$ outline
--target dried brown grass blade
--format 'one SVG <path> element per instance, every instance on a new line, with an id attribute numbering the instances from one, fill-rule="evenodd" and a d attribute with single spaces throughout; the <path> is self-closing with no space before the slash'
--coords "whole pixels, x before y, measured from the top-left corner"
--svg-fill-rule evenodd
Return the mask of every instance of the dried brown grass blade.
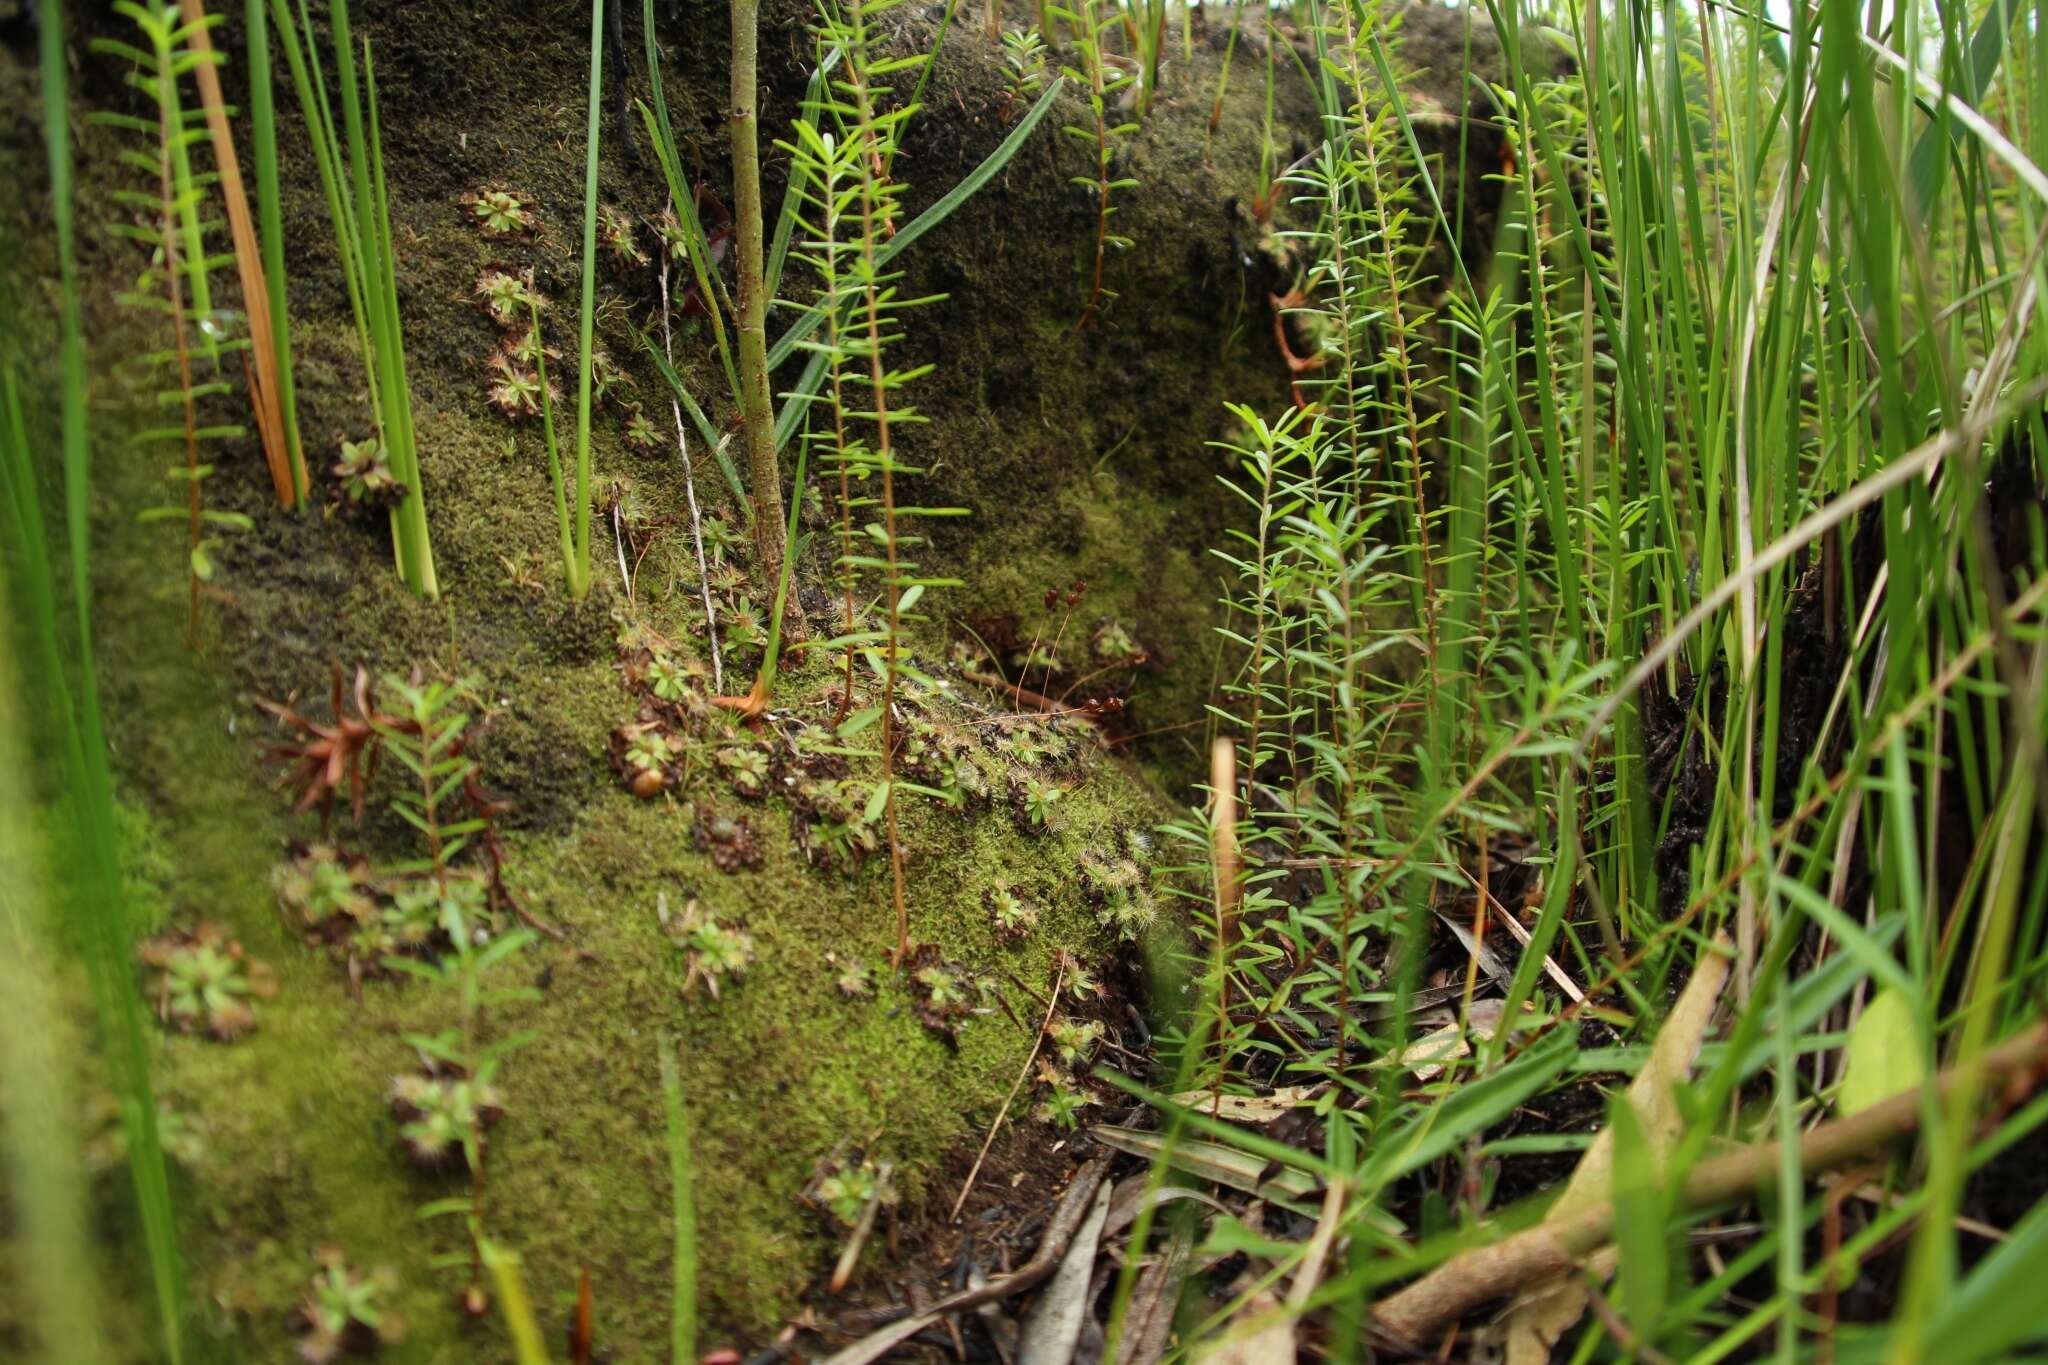
<path id="1" fill-rule="evenodd" d="M 216 64 L 209 60 L 197 63 L 195 75 L 214 150 L 249 330 L 251 366 L 249 377 L 252 409 L 279 504 L 290 508 L 297 503 L 297 488 L 306 482 L 302 453 L 289 448 L 279 396 L 278 359 L 272 327 L 267 281 Z M 201 54 L 213 53 L 203 0 L 180 0 L 182 18 L 192 27 L 191 47 Z"/>
<path id="2" fill-rule="evenodd" d="M 1611 1237 L 1615 1217 L 1612 1202 L 1602 1199 L 1458 1254 L 1374 1307 L 1374 1333 L 1404 1350 L 1429 1339 L 1480 1305 L 1521 1291 L 1549 1274 L 1567 1272 Z M 1806 1130 L 1798 1140 L 1799 1166 L 1808 1174 L 1833 1170 L 1918 1130 L 1926 1095 L 1917 1087 L 1845 1118 L 1833 1119 Z M 1780 1143 L 1772 1138 L 1701 1161 L 1673 1194 L 1679 1208 L 1702 1208 L 1745 1198 L 1773 1184 L 1780 1161 Z M 1984 1053 L 1973 1079 L 2008 1103 L 2015 1103 L 2048 1077 L 2048 1023 L 2038 1023 Z M 1945 1100 L 1958 1086 L 1963 1072 L 1955 1068 L 1938 1074 L 1933 1083 L 1937 1096 Z"/>

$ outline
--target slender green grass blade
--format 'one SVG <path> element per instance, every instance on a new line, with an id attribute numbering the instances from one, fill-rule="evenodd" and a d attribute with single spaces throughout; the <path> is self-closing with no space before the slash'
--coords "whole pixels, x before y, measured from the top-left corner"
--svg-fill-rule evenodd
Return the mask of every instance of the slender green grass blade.
<path id="1" fill-rule="evenodd" d="M 664 1031 L 660 1038 L 660 1065 L 666 1118 L 673 1207 L 673 1284 L 671 1308 L 671 1354 L 674 1365 L 693 1365 L 697 1358 L 697 1220 L 691 1147 L 673 1040 Z"/>
<path id="2" fill-rule="evenodd" d="M 39 646 L 58 715 L 57 738 L 63 750 L 72 815 L 78 827 L 73 913 L 84 930 L 105 1046 L 114 1058 L 135 1197 L 144 1232 L 165 1356 L 175 1365 L 184 1359 L 181 1325 L 185 1304 L 182 1260 L 157 1118 L 141 1006 L 131 969 L 132 933 L 123 886 L 94 649 L 88 518 L 91 497 L 87 424 L 85 358 L 73 216 L 74 195 L 63 8 L 54 0 L 44 0 L 39 26 L 45 140 L 59 265 L 61 438 L 75 651 L 69 686 L 54 630 L 44 634 Z"/>

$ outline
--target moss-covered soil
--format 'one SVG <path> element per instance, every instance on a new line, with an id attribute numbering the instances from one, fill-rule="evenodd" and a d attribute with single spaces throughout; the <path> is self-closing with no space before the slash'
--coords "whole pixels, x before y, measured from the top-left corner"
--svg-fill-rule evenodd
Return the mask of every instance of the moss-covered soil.
<path id="1" fill-rule="evenodd" d="M 950 1041 L 923 1022 L 916 993 L 880 969 L 873 995 L 848 1000 L 838 982 L 850 959 L 884 969 L 896 938 L 887 853 L 816 866 L 825 817 L 792 745 L 833 716 L 836 661 L 815 651 L 787 661 L 778 717 L 761 738 L 650 700 L 644 646 L 699 667 L 706 659 L 683 487 L 664 391 L 629 330 L 656 325 L 653 273 L 609 261 L 600 284 L 600 335 L 669 445 L 630 450 L 619 403 L 597 413 L 598 589 L 581 605 L 563 600 L 540 435 L 490 407 L 485 363 L 499 332 L 470 295 L 484 267 L 532 268 L 553 304 L 549 341 L 572 353 L 588 10 L 566 3 L 478 6 L 440 1 L 358 6 L 377 59 L 409 364 L 442 599 L 422 604 L 400 588 L 380 519 L 278 513 L 253 449 L 226 459 L 207 496 L 256 520 L 221 546 L 198 653 L 182 646 L 184 584 L 176 533 L 131 520 L 162 493 L 123 436 L 143 415 L 113 362 L 162 343 L 112 296 L 140 259 L 106 231 L 124 175 L 111 132 L 79 125 L 88 330 L 94 345 L 99 625 L 143 926 L 218 924 L 276 976 L 251 1034 L 231 1044 L 165 1031 L 158 1072 L 166 1103 L 200 1140 L 176 1177 L 203 1356 L 278 1360 L 317 1247 L 399 1272 L 395 1304 L 411 1328 L 392 1360 L 504 1359 L 499 1327 L 456 1311 L 463 1272 L 428 1265 L 462 1243 L 456 1223 L 417 1223 L 414 1208 L 463 1187 L 408 1165 L 386 1095 L 417 1059 L 404 1037 L 452 1022 L 446 993 L 377 975 L 359 982 L 279 913 L 273 871 L 320 823 L 292 813 L 262 752 L 281 732 L 256 699 L 290 700 L 321 719 L 332 667 L 474 680 L 482 780 L 511 803 L 499 820 L 508 889 L 552 934 L 503 969 L 538 998 L 490 1013 L 488 1030 L 533 1032 L 502 1072 L 504 1117 L 490 1131 L 486 1221 L 518 1252 L 552 1334 L 587 1267 L 610 1359 L 647 1360 L 666 1351 L 672 1236 L 659 1040 L 674 1038 L 693 1141 L 707 1342 L 757 1343 L 773 1335 L 832 1262 L 844 1232 L 801 1198 L 825 1158 L 853 1149 L 893 1163 L 906 1205 L 950 1196 L 1024 1061 L 1060 951 L 1111 980 L 1135 980 L 1103 870 L 1128 859 L 1188 771 L 1215 668 L 1213 546 L 1234 513 L 1213 485 L 1226 398 L 1270 409 L 1286 400 L 1267 296 L 1282 287 L 1246 208 L 1258 188 L 1266 63 L 1261 34 L 1241 43 L 1218 129 L 1206 129 L 1224 34 L 1177 63 L 1131 151 L 1117 229 L 1137 242 L 1108 265 L 1116 299 L 1099 327 L 1076 333 L 1094 224 L 1091 202 L 1067 184 L 1086 154 L 1056 129 L 1080 116 L 1070 96 L 1003 176 L 907 256 L 911 292 L 949 296 L 913 317 L 909 349 L 938 368 L 917 386 L 919 501 L 968 506 L 929 557 L 968 585 L 937 598 L 918 647 L 944 686 L 915 706 L 943 760 L 976 764 L 987 799 L 902 801 L 911 937 L 962 970 L 974 1012 Z M 320 470 L 372 420 L 324 204 L 288 92 L 281 92 L 300 418 L 310 463 Z M 1006 131 L 1000 55 L 963 17 L 950 31 L 899 169 L 920 209 L 989 153 Z M 664 36 L 678 130 L 723 194 L 723 12 L 692 3 Z M 0 48 L 0 147 L 11 182 L 34 187 L 6 210 L 21 274 L 41 284 L 48 238 L 29 62 Z M 1014 699 L 964 682 L 965 673 L 1016 675 L 1018 656 L 1051 638 L 1061 650 L 1032 687 L 1125 698 L 1114 755 L 1082 719 L 1013 735 Z M 686 959 L 656 916 L 663 896 L 677 914 L 692 901 L 755 941 L 745 972 L 685 995 Z M 803 81 L 802 9 L 778 2 L 764 18 L 765 121 L 787 120 Z M 1032 1198 L 1063 1171 L 1029 1087 L 1003 1174 L 978 1199 Z M 654 716 L 682 742 L 664 791 L 638 800 L 615 768 L 616 728 Z M 340 809 L 330 837 L 384 868 L 419 853 L 387 806 L 398 768 L 385 764 L 361 829 Z M 490 183 L 533 197 L 544 225 L 535 243 L 487 243 L 466 219 L 460 194 Z M 662 203 L 656 176 L 627 162 L 614 140 L 604 149 L 603 198 L 641 216 Z M 79 111 L 124 105 L 119 68 L 78 42 Z M 744 514 L 693 433 L 693 486 L 712 520 L 736 531 Z M 1309 118 L 1306 91 L 1284 52 L 1274 63 L 1279 154 Z M 677 368 L 707 399 L 723 387 L 701 322 L 679 335 Z M 758 865 L 722 872 L 700 825 L 743 818 Z M 765 798 L 743 796 L 715 755 L 752 746 L 773 775 Z M 1043 913 L 1022 937 L 1001 934 L 989 908 L 997 888 L 1022 891 Z M 821 534 L 797 578 L 813 617 L 832 619 Z M 767 604 L 737 535 L 724 604 Z M 1119 1035 L 1129 1019 L 1115 991 L 1067 1008 Z M 904 10 L 902 42 L 929 42 L 940 8 Z M 725 652 L 727 691 L 743 691 L 753 652 Z M 1027 808 L 1030 783 L 1060 790 L 1041 829 Z M 1088 589 L 1071 613 L 1042 600 L 1079 579 Z M 1095 642 L 1113 626 L 1146 660 Z M 851 781 L 873 783 L 874 759 L 854 757 Z M 805 525 L 826 531 L 822 482 Z M 1138 895 L 1165 899 L 1145 865 Z"/>

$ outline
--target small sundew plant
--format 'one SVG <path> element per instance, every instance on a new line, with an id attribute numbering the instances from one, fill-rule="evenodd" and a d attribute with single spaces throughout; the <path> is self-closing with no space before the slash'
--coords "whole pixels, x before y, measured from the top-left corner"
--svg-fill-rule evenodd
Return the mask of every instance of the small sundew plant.
<path id="1" fill-rule="evenodd" d="M 1086 1004 L 1101 998 L 1104 993 L 1103 987 L 1090 969 L 1075 955 L 1061 950 L 1057 956 L 1063 965 L 1066 983 L 1065 992 L 1068 998 L 1078 1004 Z"/>
<path id="2" fill-rule="evenodd" d="M 871 997 L 875 990 L 875 975 L 873 967 L 860 959 L 829 952 L 826 959 L 837 973 L 835 984 L 840 995 L 847 1000 L 856 1000 Z"/>
<path id="3" fill-rule="evenodd" d="M 973 1009 L 975 998 L 973 983 L 963 967 L 950 962 L 928 961 L 911 972 L 913 992 L 919 1000 L 920 1013 L 928 1027 L 950 1039 L 955 1039 L 965 1018 Z"/>
<path id="4" fill-rule="evenodd" d="M 1150 655 L 1123 624 L 1113 620 L 1105 622 L 1094 631 L 1090 638 L 1090 654 L 1098 666 L 1106 668 L 1122 665 L 1137 666 L 1149 661 Z"/>
<path id="5" fill-rule="evenodd" d="M 602 402 L 613 395 L 617 389 L 634 386 L 634 380 L 622 371 L 602 346 L 594 346 L 589 357 L 593 401 Z"/>
<path id="6" fill-rule="evenodd" d="M 1042 1062 L 1041 1079 L 1047 1083 L 1048 1090 L 1037 1111 L 1037 1117 L 1063 1132 L 1071 1132 L 1079 1127 L 1084 1109 L 1096 1102 L 1088 1094 L 1046 1063 Z"/>
<path id="7" fill-rule="evenodd" d="M 621 429 L 621 440 L 628 448 L 642 455 L 652 455 L 662 453 L 667 443 L 662 433 L 637 404 L 629 408 Z"/>
<path id="8" fill-rule="evenodd" d="M 337 503 L 352 509 L 389 510 L 403 500 L 407 491 L 392 470 L 385 447 L 381 440 L 372 437 L 356 442 L 343 441 L 340 457 L 332 467 Z"/>
<path id="9" fill-rule="evenodd" d="M 397 887 L 390 902 L 380 908 L 373 917 L 360 924 L 348 941 L 347 948 L 353 963 L 381 964 L 391 956 L 421 956 L 439 941 L 444 930 L 440 909 L 444 898 L 455 897 L 471 915 L 482 912 L 485 888 L 475 879 L 449 879 L 445 894 L 432 882 L 411 882 Z"/>
<path id="10" fill-rule="evenodd" d="M 1158 908 L 1147 869 L 1134 854 L 1090 850 L 1082 854 L 1079 866 L 1080 880 L 1083 890 L 1095 907 L 1098 920 L 1125 940 L 1138 940 L 1157 918 Z"/>
<path id="11" fill-rule="evenodd" d="M 87 1169 L 94 1174 L 109 1174 L 126 1166 L 130 1158 L 128 1126 L 121 1111 L 121 1100 L 111 1092 L 98 1092 L 87 1107 L 86 1120 L 91 1135 L 82 1148 Z M 159 1143 L 166 1157 L 188 1170 L 197 1171 L 207 1159 L 208 1149 L 204 1130 L 190 1115 L 161 1099 L 156 1107 L 156 1126 Z"/>
<path id="12" fill-rule="evenodd" d="M 598 227 L 598 239 L 612 257 L 621 265 L 635 268 L 648 266 L 651 258 L 640 242 L 637 223 L 632 216 L 615 205 L 603 204 L 599 208 Z"/>
<path id="13" fill-rule="evenodd" d="M 525 328 L 507 335 L 500 352 L 519 367 L 537 369 L 541 366 L 561 358 L 558 350 L 546 344 L 538 322 L 530 322 Z M 538 318 L 536 311 L 531 317 Z"/>
<path id="14" fill-rule="evenodd" d="M 758 650 L 766 645 L 766 630 L 759 610 L 747 596 L 741 596 L 729 609 L 721 624 L 726 644 L 737 650 Z"/>
<path id="15" fill-rule="evenodd" d="M 647 686 L 654 696 L 665 702 L 679 703 L 700 690 L 691 671 L 666 654 L 656 654 L 648 664 L 645 675 Z"/>
<path id="16" fill-rule="evenodd" d="M 686 970 L 681 989 L 685 999 L 692 997 L 700 982 L 714 1001 L 720 997 L 721 985 L 736 981 L 754 961 L 755 945 L 752 936 L 738 928 L 723 924 L 695 899 L 688 901 L 681 913 L 672 913 L 666 892 L 658 893 L 657 917 L 666 933 L 684 954 Z"/>
<path id="17" fill-rule="evenodd" d="M 1024 894 L 1006 885 L 999 884 L 988 889 L 985 896 L 988 911 L 995 925 L 998 937 L 1007 942 L 1016 942 L 1028 935 L 1037 925 L 1040 915 L 1038 907 Z"/>
<path id="18" fill-rule="evenodd" d="M 797 817 L 795 825 L 798 843 L 815 866 L 854 869 L 881 846 L 874 824 L 881 814 L 880 790 L 852 780 L 810 778 L 799 781 L 791 796 Z"/>
<path id="19" fill-rule="evenodd" d="M 857 1162 L 844 1162 L 830 1169 L 817 1180 L 811 1191 L 812 1201 L 846 1228 L 855 1226 L 870 1203 L 878 1199 L 893 1203 L 896 1195 L 883 1173 L 871 1159 L 862 1158 Z"/>
<path id="20" fill-rule="evenodd" d="M 758 800 L 767 794 L 772 772 L 769 753 L 759 746 L 721 748 L 715 755 L 715 761 L 737 794 L 748 799 Z"/>
<path id="21" fill-rule="evenodd" d="M 373 1355 L 381 1347 L 401 1342 L 406 1334 L 403 1320 L 388 1306 L 399 1285 L 394 1272 L 384 1268 L 367 1274 L 352 1270 L 339 1249 L 329 1247 L 315 1253 L 318 1266 L 294 1314 L 301 1336 L 296 1353 L 308 1365 L 328 1365 L 345 1356 Z"/>
<path id="22" fill-rule="evenodd" d="M 509 418 L 519 420 L 543 415 L 543 403 L 556 401 L 560 396 L 537 371 L 523 368 L 508 353 L 500 352 L 490 356 L 489 398 L 493 405 Z"/>
<path id="23" fill-rule="evenodd" d="M 157 973 L 154 988 L 161 1018 L 179 1032 L 202 1033 L 218 1041 L 232 1042 L 257 1026 L 252 999 L 275 992 L 271 977 L 263 964 L 248 960 L 240 943 L 228 938 L 216 925 L 202 924 L 189 934 L 170 934 L 142 945 L 142 960 Z"/>
<path id="24" fill-rule="evenodd" d="M 678 747 L 675 740 L 654 724 L 632 724 L 621 727 L 614 735 L 621 766 L 629 787 L 635 795 L 647 799 L 658 795 L 670 782 L 669 769 L 678 756 Z"/>
<path id="25" fill-rule="evenodd" d="M 495 1087 L 461 1076 L 411 1070 L 394 1078 L 389 1098 L 392 1109 L 400 1124 L 399 1136 L 414 1164 L 427 1171 L 444 1171 L 461 1166 L 465 1160 L 465 1145 L 473 1131 L 480 1134 L 503 1116 L 504 1105 Z"/>
<path id="26" fill-rule="evenodd" d="M 954 752 L 946 761 L 941 788 L 946 794 L 950 804 L 962 809 L 983 807 L 989 801 L 991 794 L 990 778 L 980 759 L 963 747 Z"/>
<path id="27" fill-rule="evenodd" d="M 722 564 L 731 560 L 740 542 L 740 535 L 723 515 L 713 512 L 702 517 L 701 533 L 706 554 L 713 563 Z"/>
<path id="28" fill-rule="evenodd" d="M 1032 776 L 1027 776 L 1015 787 L 1015 798 L 1019 814 L 1027 830 L 1033 833 L 1044 833 L 1052 827 L 1058 803 L 1064 798 L 1065 791 L 1058 783 Z"/>
<path id="29" fill-rule="evenodd" d="M 492 267 L 480 273 L 473 291 L 474 296 L 499 326 L 509 329 L 517 328 L 535 312 L 546 310 L 548 302 L 535 286 L 532 269 L 516 274 Z"/>
<path id="30" fill-rule="evenodd" d="M 1102 1041 L 1105 1031 L 1102 1024 L 1093 1020 L 1081 1021 L 1062 1019 L 1053 1023 L 1048 1031 L 1048 1037 L 1060 1062 L 1070 1069 L 1079 1067 L 1090 1059 Z"/>
<path id="31" fill-rule="evenodd" d="M 331 845 L 314 845 L 273 870 L 273 883 L 280 905 L 307 929 L 321 932 L 337 921 L 362 922 L 375 914 L 375 899 L 370 889 L 370 872 L 363 860 L 347 858 Z"/>
<path id="32" fill-rule="evenodd" d="M 540 223 L 537 209 L 530 197 L 501 187 L 484 187 L 464 194 L 460 199 L 469 212 L 471 219 L 485 237 L 498 240 L 513 239 L 529 240 L 537 235 Z"/>

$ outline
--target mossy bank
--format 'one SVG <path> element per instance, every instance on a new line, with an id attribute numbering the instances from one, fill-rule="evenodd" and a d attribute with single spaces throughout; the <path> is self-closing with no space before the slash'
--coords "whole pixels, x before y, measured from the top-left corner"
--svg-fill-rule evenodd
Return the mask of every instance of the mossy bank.
<path id="1" fill-rule="evenodd" d="M 918 649 L 944 686 L 915 709 L 949 762 L 968 755 L 985 790 L 903 803 L 910 934 L 966 982 L 972 1012 L 934 1029 L 918 987 L 879 970 L 870 995 L 841 989 L 850 961 L 883 968 L 897 942 L 887 857 L 818 846 L 816 801 L 784 782 L 758 794 L 719 751 L 753 748 L 784 778 L 794 734 L 835 714 L 836 660 L 814 649 L 790 661 L 770 739 L 699 724 L 665 790 L 640 800 L 620 778 L 616 731 L 643 719 L 646 642 L 699 667 L 707 660 L 681 466 L 672 443 L 633 449 L 617 402 L 596 423 L 599 589 L 581 605 L 562 599 L 540 435 L 491 407 L 486 364 L 497 330 L 472 297 L 480 270 L 529 267 L 554 299 L 573 297 L 588 13 L 572 5 L 361 5 L 377 58 L 404 330 L 442 599 L 424 604 L 402 590 L 380 519 L 276 512 L 254 455 L 209 480 L 208 497 L 256 523 L 221 544 L 199 652 L 183 647 L 179 545 L 132 517 L 161 493 L 123 437 L 143 419 L 136 392 L 94 392 L 100 627 L 140 928 L 213 922 L 276 975 L 252 1033 L 230 1044 L 165 1032 L 157 1072 L 166 1105 L 197 1140 L 175 1173 L 202 1355 L 277 1360 L 317 1247 L 398 1272 L 394 1305 L 411 1327 L 393 1360 L 501 1359 L 499 1328 L 456 1311 L 460 1273 L 429 1268 L 461 1235 L 413 1214 L 457 1187 L 406 1162 L 388 1099 L 393 1077 L 418 1064 L 405 1035 L 442 1028 L 451 1006 L 416 982 L 351 975 L 280 914 L 273 870 L 320 828 L 271 784 L 269 699 L 321 716 L 332 668 L 473 679 L 482 780 L 502 796 L 506 889 L 557 930 L 507 969 L 538 998 L 492 1014 L 491 1028 L 532 1032 L 500 1077 L 504 1116 L 491 1130 L 487 1222 L 517 1251 L 552 1332 L 587 1268 L 611 1359 L 650 1359 L 665 1349 L 672 1237 L 660 1040 L 675 1042 L 696 1167 L 702 1296 L 710 1340 L 758 1344 L 787 1320 L 844 1235 L 801 1196 L 822 1162 L 849 1145 L 892 1162 L 905 1199 L 924 1198 L 943 1159 L 982 1137 L 1025 1059 L 1058 952 L 1104 975 L 1132 954 L 1126 887 L 1105 893 L 1104 866 L 1145 862 L 1135 835 L 1171 814 L 1218 666 L 1209 553 L 1236 513 L 1214 483 L 1226 398 L 1274 409 L 1288 398 L 1267 295 L 1284 286 L 1253 239 L 1266 105 L 1266 34 L 1248 33 L 1212 131 L 1222 33 L 1175 62 L 1129 153 L 1117 227 L 1136 244 L 1108 262 L 1115 299 L 1098 326 L 1080 332 L 1093 203 L 1068 184 L 1087 154 L 1059 134 L 1071 97 L 999 178 L 905 257 L 911 291 L 949 296 L 918 315 L 907 350 L 936 369 L 916 386 L 918 500 L 967 506 L 929 556 L 967 586 L 934 596 Z M 370 429 L 353 325 L 302 129 L 286 120 L 284 158 L 301 426 L 316 469 Z M 1067 719 L 1017 752 L 1006 697 L 971 685 L 980 649 L 1023 651 L 1066 619 L 1075 655 L 1110 627 L 1139 646 L 1146 666 L 1093 684 L 1124 700 L 1128 759 L 1105 753 L 1088 721 Z M 963 21 L 950 28 L 899 169 L 921 209 L 993 150 L 1011 119 L 998 50 Z M 110 235 L 124 174 L 106 133 L 80 128 L 87 332 L 101 361 L 159 344 L 114 292 L 141 267 L 133 246 Z M 723 183 L 723 11 L 692 3 L 663 35 L 676 122 L 715 189 Z M 0 48 L 0 154 L 25 194 L 6 212 L 31 300 L 49 265 L 31 70 L 20 51 Z M 638 401 L 665 431 L 666 392 L 631 335 L 656 323 L 653 273 L 611 260 L 599 285 L 599 332 Z M 656 914 L 663 899 L 745 929 L 755 952 L 717 991 L 684 991 L 689 962 Z M 803 11 L 780 3 L 764 19 L 764 122 L 786 122 L 804 82 Z M 514 245 L 482 239 L 459 196 L 483 184 L 510 186 L 539 206 L 539 239 Z M 378 862 L 414 856 L 409 830 L 385 809 L 387 770 L 358 830 L 343 803 L 330 837 Z M 659 178 L 625 158 L 608 112 L 602 197 L 639 216 L 660 208 Z M 1279 155 L 1313 122 L 1296 62 L 1283 51 L 1271 64 Z M 692 479 L 717 530 L 743 522 L 710 451 L 691 439 Z M 76 43 L 81 110 L 124 106 L 119 68 Z M 700 322 L 678 335 L 677 368 L 701 396 L 724 387 Z M 831 618 L 822 535 L 798 571 L 797 595 L 822 622 Z M 771 595 L 735 552 L 723 593 L 759 609 Z M 991 913 L 999 891 L 1026 895 L 1039 917 L 1023 934 Z M 929 44 L 943 10 L 907 10 L 900 42 Z M 723 654 L 728 690 L 740 690 L 755 651 L 740 641 Z M 718 819 L 745 822 L 743 859 L 703 831 Z M 1051 612 L 1042 599 L 1080 581 L 1081 605 Z M 874 781 L 873 761 L 854 758 L 848 782 Z M 818 480 L 807 519 L 832 504 Z"/>

